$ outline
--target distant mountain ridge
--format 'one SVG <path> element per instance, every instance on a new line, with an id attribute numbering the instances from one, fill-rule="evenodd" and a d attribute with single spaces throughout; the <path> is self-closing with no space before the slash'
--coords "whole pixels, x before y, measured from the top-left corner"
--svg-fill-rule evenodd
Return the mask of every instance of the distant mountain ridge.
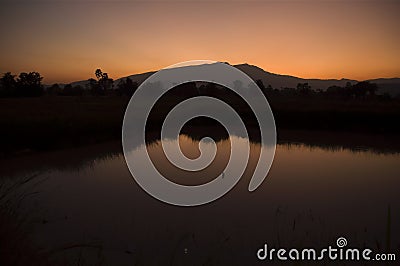
<path id="1" fill-rule="evenodd" d="M 306 79 L 288 75 L 282 75 L 268 72 L 256 66 L 251 65 L 247 64 L 241 64 L 239 65 L 235 65 L 235 67 L 244 72 L 254 80 L 258 79 L 262 80 L 265 86 L 271 85 L 274 89 L 275 88 L 279 89 L 287 87 L 292 88 L 296 88 L 298 83 L 307 83 L 314 89 L 319 89 L 326 90 L 330 86 L 336 85 L 337 86 L 345 86 L 347 82 L 351 82 L 353 84 L 359 81 L 354 80 L 346 79 L 336 80 L 338 79 Z"/>
<path id="2" fill-rule="evenodd" d="M 347 82 L 354 84 L 360 81 L 347 79 L 306 79 L 288 75 L 275 74 L 264 70 L 258 66 L 250 65 L 245 63 L 245 64 L 232 65 L 242 71 L 255 81 L 256 80 L 262 80 L 265 86 L 271 85 L 274 89 L 291 88 L 296 88 L 298 83 L 308 83 L 314 90 L 318 89 L 325 90 L 331 86 L 345 86 Z M 400 78 L 380 78 L 376 79 L 366 80 L 378 84 L 378 94 L 388 93 L 392 96 L 400 95 Z M 139 74 L 135 74 L 117 79 L 114 82 L 115 86 L 128 77 L 139 84 L 141 83 L 154 73 L 157 71 L 153 71 Z M 88 84 L 88 80 L 84 80 L 70 83 L 74 86 L 79 85 L 84 87 Z M 192 66 L 184 66 L 188 68 Z"/>

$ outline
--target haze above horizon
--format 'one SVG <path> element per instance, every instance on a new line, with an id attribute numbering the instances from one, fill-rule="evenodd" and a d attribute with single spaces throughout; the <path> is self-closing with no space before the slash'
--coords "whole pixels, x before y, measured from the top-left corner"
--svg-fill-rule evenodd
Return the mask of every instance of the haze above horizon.
<path id="1" fill-rule="evenodd" d="M 133 74 L 157 70 L 179 62 L 197 59 L 206 59 L 234 64 L 248 63 L 260 67 L 269 72 L 305 78 L 336 79 L 346 78 L 358 80 L 400 76 L 400 29 L 397 15 L 400 11 L 400 3 L 393 1 L 321 2 L 258 2 L 230 1 L 214 2 L 168 1 L 151 2 L 137 1 L 133 2 L 111 1 L 96 2 L 90 1 L 73 2 L 57 1 L 50 2 L 36 1 L 29 2 L 1 1 L 0 6 L 0 28 L 4 35 L 0 47 L 0 72 L 10 71 L 16 74 L 23 71 L 39 71 L 45 78 L 44 83 L 77 81 L 93 77 L 95 68 L 100 68 L 115 79 Z"/>

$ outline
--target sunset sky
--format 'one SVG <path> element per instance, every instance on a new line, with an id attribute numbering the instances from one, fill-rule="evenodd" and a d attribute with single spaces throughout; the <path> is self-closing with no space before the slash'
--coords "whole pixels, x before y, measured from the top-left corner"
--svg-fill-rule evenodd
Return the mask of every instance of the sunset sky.
<path id="1" fill-rule="evenodd" d="M 228 62 L 232 64 L 245 63 L 256 65 L 270 72 L 292 75 L 307 78 L 348 78 L 361 80 L 382 77 L 400 77 L 400 1 L 345 1 L 341 2 L 315 1 L 268 2 L 254 1 L 204 1 L 200 2 L 188 1 L 58 1 L 0 1 L 0 29 L 2 34 L 0 46 L 0 73 L 10 71 L 16 74 L 23 71 L 39 71 L 45 78 L 44 83 L 69 82 L 94 77 L 94 70 L 99 67 L 114 79 L 132 74 L 155 70 L 183 61 L 201 59 Z"/>

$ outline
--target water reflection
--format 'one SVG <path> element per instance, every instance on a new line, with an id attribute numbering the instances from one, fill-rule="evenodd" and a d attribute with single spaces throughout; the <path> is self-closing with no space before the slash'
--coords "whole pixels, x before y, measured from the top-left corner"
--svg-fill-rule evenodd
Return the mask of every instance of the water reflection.
<path id="1" fill-rule="evenodd" d="M 257 191 L 250 193 L 246 190 L 261 148 L 258 143 L 251 142 L 249 165 L 237 186 L 225 196 L 210 204 L 192 208 L 177 207 L 162 203 L 145 193 L 133 180 L 120 153 L 94 160 L 78 169 L 55 167 L 41 175 L 49 178 L 35 189 L 40 192 L 30 201 L 24 201 L 24 210 L 38 221 L 45 221 L 36 223 L 33 231 L 34 243 L 46 250 L 64 250 L 50 255 L 55 259 L 76 259 L 80 251 L 84 253 L 87 262 L 110 264 L 115 265 L 133 263 L 148 265 L 161 264 L 182 265 L 197 265 L 212 264 L 235 265 L 252 264 L 256 262 L 255 251 L 265 243 L 277 246 L 295 247 L 331 245 L 339 236 L 345 236 L 351 245 L 357 247 L 370 247 L 376 251 L 397 250 L 400 246 L 399 229 L 396 225 L 400 220 L 400 202 L 397 191 L 400 184 L 399 154 L 388 154 L 342 149 L 332 150 L 299 144 L 281 144 L 277 146 L 275 160 L 267 178 Z M 186 184 L 195 184 L 205 182 L 215 177 L 225 165 L 230 148 L 228 139 L 223 139 L 216 143 L 218 151 L 214 163 L 201 174 L 195 175 L 188 179 L 186 173 L 169 165 L 160 151 L 160 142 L 155 141 L 148 145 L 152 159 L 158 162 L 158 167 L 174 181 Z M 198 141 L 182 135 L 180 141 L 184 154 L 193 158 L 199 155 Z M 62 249 L 72 244 L 79 248 Z M 101 246 L 101 251 L 94 247 Z"/>

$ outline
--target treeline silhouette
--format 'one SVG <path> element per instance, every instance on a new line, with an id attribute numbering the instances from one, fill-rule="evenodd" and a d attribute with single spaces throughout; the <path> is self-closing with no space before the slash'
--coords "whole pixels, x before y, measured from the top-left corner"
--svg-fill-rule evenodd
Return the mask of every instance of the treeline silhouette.
<path id="1" fill-rule="evenodd" d="M 41 82 L 43 78 L 38 72 L 32 72 L 26 73 L 22 71 L 16 79 L 16 76 L 11 74 L 11 72 L 7 72 L 1 77 L 0 82 L 0 97 L 35 97 L 43 95 L 44 91 L 43 84 L 42 86 Z"/>
<path id="2" fill-rule="evenodd" d="M 43 77 L 37 72 L 21 73 L 17 76 L 7 72 L 0 79 L 0 97 L 4 98 L 11 97 L 36 97 L 45 95 L 56 96 L 84 96 L 88 95 L 97 96 L 113 95 L 126 96 L 132 96 L 139 84 L 128 77 L 124 79 L 120 80 L 118 84 L 104 72 L 100 69 L 96 69 L 95 74 L 96 79 L 92 78 L 88 79 L 84 85 L 77 85 L 67 84 L 63 86 L 56 83 L 46 88 L 42 83 Z M 285 87 L 281 88 L 274 88 L 270 85 L 265 86 L 262 80 L 254 81 L 266 96 L 275 97 L 283 96 L 298 97 L 312 97 L 319 96 L 328 97 L 334 99 L 378 99 L 389 100 L 393 97 L 386 93 L 382 95 L 377 94 L 378 88 L 377 84 L 366 81 L 362 81 L 355 84 L 348 82 L 344 87 L 338 86 L 331 86 L 324 90 L 317 88 L 313 88 L 307 83 L 298 83 L 296 88 Z M 213 95 L 225 94 L 227 89 L 215 84 L 194 84 L 188 84 L 186 91 L 181 91 L 179 96 L 192 96 L 204 94 Z"/>
<path id="3" fill-rule="evenodd" d="M 388 100 L 392 98 L 391 94 L 385 93 L 381 95 L 377 94 L 378 88 L 379 90 L 377 83 L 372 83 L 368 81 L 364 81 L 358 82 L 354 85 L 349 82 L 348 81 L 344 87 L 338 86 L 330 86 L 325 90 L 319 89 L 314 89 L 307 83 L 298 83 L 296 88 L 285 87 L 280 89 L 272 88 L 270 85 L 266 86 L 264 85 L 262 80 L 256 80 L 256 83 L 260 88 L 266 96 L 294 96 L 305 97 L 312 96 L 322 96 L 337 99 L 366 99 L 370 98 Z"/>
<path id="4" fill-rule="evenodd" d="M 128 78 L 115 82 L 99 69 L 94 72 L 96 79 L 90 79 L 82 85 L 54 85 L 44 88 L 41 75 L 37 72 L 25 73 L 16 76 L 6 72 L 0 79 L 1 110 L 0 123 L 2 127 L 0 134 L 0 157 L 26 150 L 42 150 L 62 148 L 98 143 L 110 140 L 121 140 L 121 126 L 126 108 L 131 96 L 138 87 L 138 83 Z M 267 97 L 275 118 L 279 141 L 298 141 L 308 140 L 309 133 L 299 134 L 295 132 L 313 132 L 313 138 L 320 136 L 322 144 L 334 142 L 337 146 L 344 138 L 336 140 L 336 134 L 370 134 L 365 142 L 381 140 L 389 146 L 399 147 L 398 135 L 400 131 L 400 124 L 395 122 L 400 120 L 400 99 L 377 94 L 377 85 L 367 82 L 349 83 L 343 87 L 333 86 L 324 91 L 312 88 L 308 83 L 300 83 L 294 88 L 273 88 L 269 85 L 265 86 L 261 80 L 256 80 L 257 85 Z M 165 117 L 172 108 L 187 98 L 199 96 L 208 96 L 218 98 L 234 108 L 244 121 L 250 137 L 256 141 L 259 137 L 258 124 L 251 109 L 241 97 L 229 89 L 213 83 L 203 82 L 189 82 L 176 86 L 161 97 L 153 107 L 149 116 L 146 131 L 153 138 L 159 138 L 160 128 Z M 182 133 L 203 137 L 202 133 L 219 132 L 219 126 L 211 119 L 199 118 L 189 121 Z M 250 93 L 257 88 L 235 82 L 234 86 L 241 87 Z M 148 84 L 145 89 L 156 93 L 161 84 Z M 327 134 L 331 136 L 327 141 L 323 139 Z M 286 136 L 281 132 L 288 132 Z"/>
<path id="5" fill-rule="evenodd" d="M 85 86 L 68 84 L 61 86 L 56 83 L 46 88 L 42 83 L 43 77 L 37 72 L 21 73 L 17 76 L 9 72 L 4 73 L 0 80 L 0 97 L 4 98 L 13 97 L 36 97 L 45 95 L 56 96 L 79 96 L 92 95 L 96 96 L 113 95 L 121 95 L 132 96 L 138 87 L 138 83 L 132 81 L 129 77 L 119 82 L 117 86 L 114 86 L 114 80 L 110 78 L 107 73 L 101 71 L 101 69 L 98 69 L 94 72 L 97 79 L 91 78 L 89 79 Z"/>

